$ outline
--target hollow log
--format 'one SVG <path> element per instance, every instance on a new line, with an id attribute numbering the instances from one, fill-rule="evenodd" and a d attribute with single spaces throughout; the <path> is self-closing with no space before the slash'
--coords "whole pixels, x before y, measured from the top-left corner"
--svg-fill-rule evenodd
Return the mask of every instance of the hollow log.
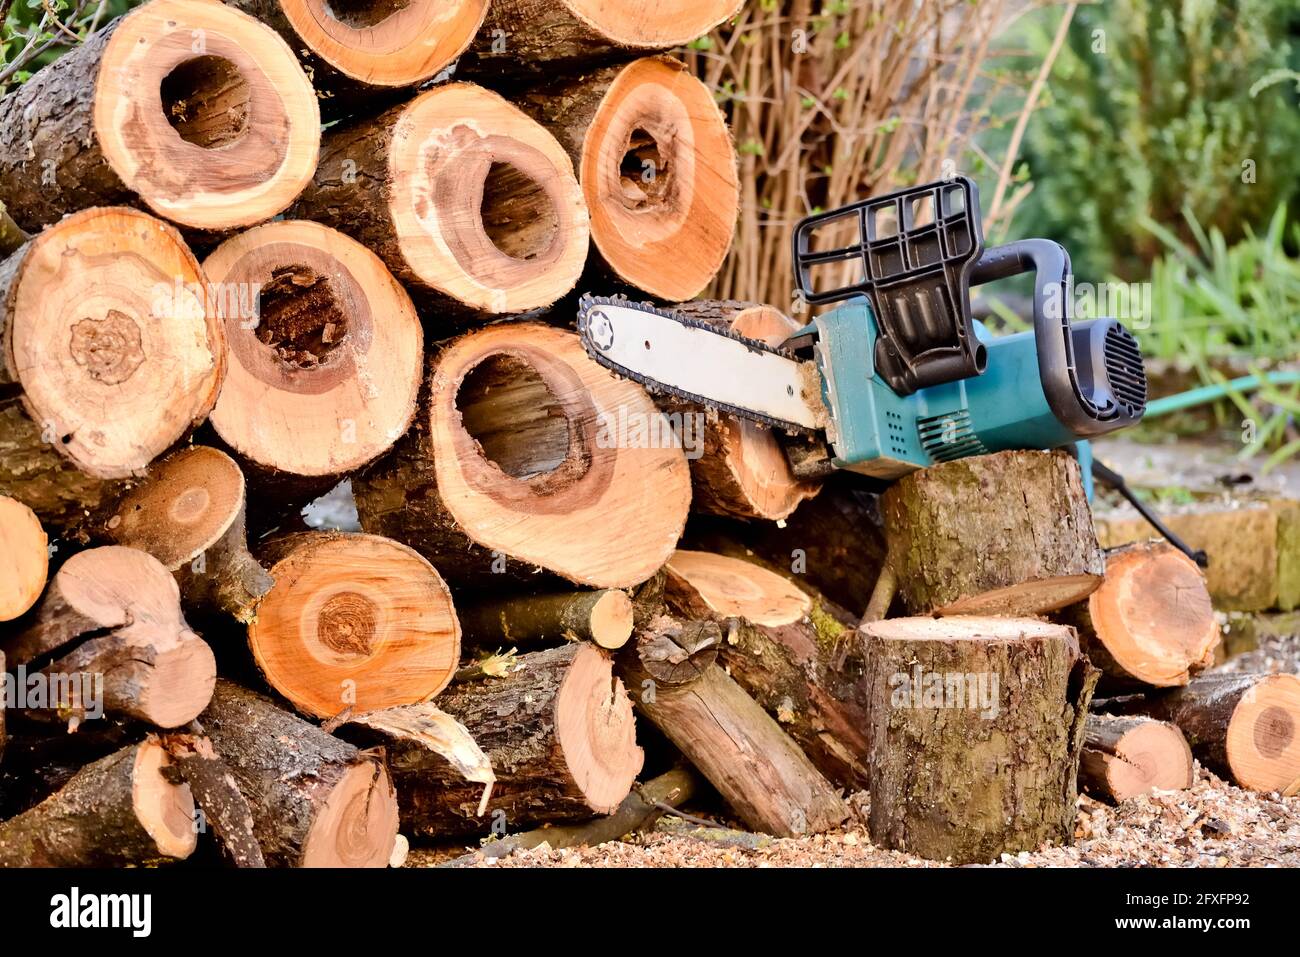
<path id="1" fill-rule="evenodd" d="M 382 758 L 360 750 L 275 706 L 266 698 L 227 681 L 219 679 L 211 704 L 199 719 L 220 757 L 225 761 L 253 811 L 254 832 L 268 866 L 315 867 L 386 867 L 396 844 L 398 821 L 397 799 Z"/>
<path id="2" fill-rule="evenodd" d="M 182 614 L 177 582 L 161 563 L 143 551 L 119 546 L 107 546 L 76 553 L 54 575 L 44 597 L 3 644 L 10 667 L 40 665 L 51 689 L 46 708 L 62 719 L 78 724 L 101 704 L 105 712 L 135 718 L 163 728 L 175 728 L 194 719 L 211 697 L 217 667 L 210 648 L 188 626 Z"/>
<path id="3" fill-rule="evenodd" d="M 864 663 L 854 630 L 840 623 L 832 612 L 780 576 L 748 561 L 708 553 L 678 550 L 667 564 L 666 598 L 670 611 L 682 616 L 723 621 L 728 630 L 719 650 L 719 660 L 728 673 L 780 724 L 831 783 L 851 791 L 864 790 L 868 786 L 869 716 Z"/>
<path id="4" fill-rule="evenodd" d="M 47 535 L 33 511 L 17 500 L 0 495 L 0 622 L 14 620 L 33 606 L 45 588 L 48 572 L 49 547 Z"/>
<path id="5" fill-rule="evenodd" d="M 323 119 L 331 119 L 357 112 L 377 101 L 400 96 L 449 67 L 468 46 L 483 19 L 488 5 L 487 0 L 256 0 L 231 0 L 231 4 L 269 25 L 292 47 L 315 89 Z"/>
<path id="6" fill-rule="evenodd" d="M 622 647 L 632 635 L 634 613 L 633 604 L 626 592 L 616 589 L 525 595 L 476 603 L 461 613 L 465 643 L 487 648 L 506 646 L 534 647 L 571 641 L 589 641 L 610 650 Z"/>
<path id="7" fill-rule="evenodd" d="M 482 785 L 465 779 L 459 769 L 421 745 L 395 739 L 385 742 L 402 802 L 403 831 L 419 836 L 483 833 L 524 824 L 582 820 L 613 812 L 628 794 L 642 766 L 643 755 L 636 743 L 632 708 L 621 682 L 614 678 L 608 653 L 588 643 L 571 644 L 518 656 L 512 670 L 502 677 L 455 684 L 438 699 L 438 707 L 462 723 L 489 758 L 496 778 L 486 809 L 482 807 Z"/>
<path id="8" fill-rule="evenodd" d="M 54 531 L 65 531 L 121 493 L 121 479 L 141 474 L 148 464 L 205 419 L 215 403 L 224 373 L 224 336 L 215 315 L 208 310 L 207 285 L 199 265 L 174 228 L 146 214 L 125 208 L 101 208 L 80 212 L 45 230 L 0 266 L 0 493 L 24 502 Z"/>
<path id="9" fill-rule="evenodd" d="M 270 589 L 273 580 L 248 552 L 245 522 L 245 480 L 236 462 L 218 449 L 191 445 L 154 464 L 147 477 L 119 500 L 99 526 L 98 534 L 120 545 L 136 548 L 151 554 L 175 575 L 187 606 L 204 611 L 226 613 L 245 623 L 252 619 L 259 599 Z"/>
<path id="10" fill-rule="evenodd" d="M 1079 770 L 1079 782 L 1082 789 L 1091 795 L 1116 803 L 1157 790 L 1178 790 L 1191 788 L 1193 781 L 1192 753 L 1182 732 L 1173 724 L 1140 717 L 1126 717 L 1091 714 L 1087 719 L 1085 739 Z"/>
<path id="11" fill-rule="evenodd" d="M 1054 611 L 1087 597 L 1101 584 L 1104 566 L 1077 462 L 1065 452 L 1011 451 L 954 460 L 906 475 L 881 494 L 881 508 L 889 550 L 886 564 L 865 616 L 867 620 L 884 618 L 895 592 L 908 614 L 1029 616 Z"/>
<path id="12" fill-rule="evenodd" d="M 577 584 L 597 588 L 627 588 L 650 578 L 672 552 L 685 522 L 690 496 L 689 470 L 681 449 L 665 442 L 659 447 L 621 442 L 609 424 L 631 420 L 648 421 L 660 414 L 639 384 L 614 378 L 588 358 L 575 334 L 536 324 L 495 325 L 453 341 L 435 359 L 422 407 L 411 430 L 389 454 L 352 480 L 362 528 L 410 544 L 456 583 L 495 587 L 515 579 L 535 582 L 534 569 L 539 567 Z"/>
<path id="13" fill-rule="evenodd" d="M 715 622 L 685 622 L 663 615 L 641 630 L 619 655 L 620 673 L 631 691 L 636 708 L 668 738 L 704 776 L 750 828 L 783 837 L 822 833 L 844 822 L 849 810 L 834 789 L 780 726 L 716 662 L 723 638 Z"/>
<path id="14" fill-rule="evenodd" d="M 1079 651 L 1076 634 L 1068 627 L 1031 619 L 961 616 L 945 618 L 902 618 L 864 624 L 871 708 L 870 834 L 877 845 L 959 864 L 994 861 L 1001 854 L 1036 849 L 1045 842 L 1065 844 L 1072 842 L 1077 797 L 1076 782 L 1088 706 L 1097 675 Z"/>
<path id="15" fill-rule="evenodd" d="M 731 246 L 739 205 L 737 162 L 733 141 L 711 91 L 678 60 L 660 55 L 548 83 L 519 96 L 518 105 L 549 130 L 569 153 L 589 211 L 598 275 L 628 284 L 666 301 L 690 300 L 713 280 Z"/>
<path id="16" fill-rule="evenodd" d="M 498 95 L 468 82 L 440 85 L 384 112 L 332 130 L 324 138 L 317 174 L 292 210 L 296 216 L 321 222 L 343 231 L 374 251 L 409 291 L 434 329 L 493 315 L 519 313 L 548 306 L 572 290 L 586 262 L 589 240 L 588 213 L 572 165 L 563 149 L 545 129 Z"/>
<path id="17" fill-rule="evenodd" d="M 579 68 L 585 64 L 680 46 L 704 34 L 739 11 L 741 0 L 670 0 L 666 2 L 635 0 L 615 4 L 594 0 L 494 0 L 467 59 L 466 68 L 486 77 L 552 76 Z"/>
<path id="18" fill-rule="evenodd" d="M 1186 685 L 1142 697 L 1112 698 L 1102 705 L 1107 712 L 1143 716 L 1174 723 L 1182 731 L 1198 760 L 1219 776 L 1243 788 L 1266 793 L 1300 794 L 1300 678 L 1292 674 L 1255 674 L 1217 673 L 1199 675 Z"/>
<path id="19" fill-rule="evenodd" d="M 196 808 L 188 786 L 169 783 L 163 772 L 171 764 L 165 749 L 153 737 L 142 743 L 122 749 L 81 769 L 59 790 L 33 808 L 0 825 L 0 867 L 90 867 L 135 866 L 167 859 L 186 859 L 197 846 Z"/>
<path id="20" fill-rule="evenodd" d="M 260 22 L 216 0 L 150 0 L 109 24 L 40 71 L 0 103 L 0 198 L 17 224 L 30 232 L 55 223 L 68 212 L 104 205 L 142 205 L 166 219 L 197 230 L 216 231 L 252 225 L 281 213 L 310 179 L 316 163 L 319 140 L 319 113 L 311 85 L 285 42 Z"/>
<path id="21" fill-rule="evenodd" d="M 372 252 L 342 233 L 309 221 L 276 221 L 239 234 L 219 246 L 204 262 L 204 270 L 216 290 L 228 348 L 228 374 L 210 420 L 217 434 L 246 467 L 260 512 L 271 512 L 279 502 L 299 506 L 331 489 L 345 476 L 383 453 L 411 425 L 423 370 L 423 333 L 409 296 Z"/>
<path id="22" fill-rule="evenodd" d="M 1100 689 L 1105 692 L 1142 690 L 1186 684 L 1191 676 L 1212 664 L 1221 634 L 1203 574 L 1194 562 L 1167 542 L 1153 541 L 1124 546 L 1105 552 L 1105 581 L 1086 600 L 1061 610 L 1059 619 L 1075 627 L 1090 661 L 1103 672 Z"/>
<path id="23" fill-rule="evenodd" d="M 272 540 L 259 550 L 275 583 L 259 605 L 247 631 L 250 648 L 267 682 L 304 714 L 327 719 L 346 710 L 369 711 L 426 700 L 444 690 L 456 669 L 460 654 L 460 627 L 448 588 L 434 567 L 406 545 L 374 535 L 306 531 Z"/>

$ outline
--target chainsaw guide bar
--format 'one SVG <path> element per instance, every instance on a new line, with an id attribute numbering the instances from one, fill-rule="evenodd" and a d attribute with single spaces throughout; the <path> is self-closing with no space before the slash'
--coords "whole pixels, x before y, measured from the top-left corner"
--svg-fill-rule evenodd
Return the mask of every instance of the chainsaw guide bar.
<path id="1" fill-rule="evenodd" d="M 577 326 L 585 351 L 600 365 L 645 387 L 651 394 L 666 395 L 715 409 L 793 434 L 815 435 L 824 429 L 828 414 L 820 396 L 820 377 L 814 364 L 782 349 L 651 304 L 632 302 L 623 297 L 599 297 L 586 294 L 580 298 Z M 649 372 L 652 367 L 681 374 L 686 380 L 708 378 L 709 392 L 691 390 L 685 380 L 675 385 Z M 682 358 L 710 349 L 717 355 L 707 369 L 690 369 Z M 742 405 L 736 400 L 741 391 L 761 408 Z"/>

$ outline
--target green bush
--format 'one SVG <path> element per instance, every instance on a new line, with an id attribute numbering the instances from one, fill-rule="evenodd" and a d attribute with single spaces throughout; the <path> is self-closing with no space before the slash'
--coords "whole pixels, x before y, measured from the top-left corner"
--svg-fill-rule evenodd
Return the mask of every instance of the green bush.
<path id="1" fill-rule="evenodd" d="M 1300 119 L 1294 83 L 1258 83 L 1294 65 L 1286 33 L 1300 13 L 1300 0 L 1115 0 L 1079 7 L 1042 102 L 1026 133 L 1025 154 L 1035 187 L 1018 216 L 1016 232 L 1054 236 L 1070 248 L 1080 275 L 1113 273 L 1128 279 L 1144 279 L 1162 244 L 1140 224 L 1148 220 L 1171 226 L 1185 242 L 1194 241 L 1180 213 L 1186 206 L 1204 227 L 1220 231 L 1229 243 L 1243 236 L 1246 224 L 1262 225 L 1279 203 L 1293 198 L 1300 173 Z M 1037 24 L 1034 49 L 1044 53 L 1057 20 Z"/>

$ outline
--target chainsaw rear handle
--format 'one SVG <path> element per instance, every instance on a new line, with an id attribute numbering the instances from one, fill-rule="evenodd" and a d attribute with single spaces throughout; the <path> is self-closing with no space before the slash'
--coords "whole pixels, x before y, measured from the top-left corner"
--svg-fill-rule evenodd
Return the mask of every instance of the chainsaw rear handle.
<path id="1" fill-rule="evenodd" d="M 1082 438 L 1103 434 L 1141 418 L 1142 408 L 1121 407 L 1109 380 L 1099 378 L 1107 373 L 1129 375 L 1133 370 L 1118 368 L 1119 355 L 1102 350 L 1102 362 L 1092 361 L 1090 387 L 1084 388 L 1075 354 L 1075 338 L 1071 323 L 1071 265 L 1068 253 L 1059 243 L 1045 239 L 1026 239 L 985 250 L 970 272 L 971 287 L 1029 272 L 1034 272 L 1033 323 L 1041 384 L 1051 411 L 1064 426 Z M 1132 337 L 1115 320 L 1096 320 L 1106 324 L 1102 337 L 1120 335 L 1132 343 Z M 1093 391 L 1100 381 L 1108 387 L 1103 393 Z M 1143 377 L 1142 388 L 1144 407 L 1146 382 Z M 1094 394 L 1103 396 L 1101 404 L 1094 400 Z"/>

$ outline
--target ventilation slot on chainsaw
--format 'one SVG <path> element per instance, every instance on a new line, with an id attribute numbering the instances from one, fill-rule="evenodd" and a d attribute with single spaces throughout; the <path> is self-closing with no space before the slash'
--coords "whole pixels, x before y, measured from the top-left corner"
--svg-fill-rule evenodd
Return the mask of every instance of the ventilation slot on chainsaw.
<path id="1" fill-rule="evenodd" d="M 917 424 L 922 445 L 932 458 L 938 461 L 949 461 L 967 456 L 984 454 L 987 450 L 973 430 L 969 414 L 963 410 L 955 413 L 947 413 L 920 419 Z"/>

